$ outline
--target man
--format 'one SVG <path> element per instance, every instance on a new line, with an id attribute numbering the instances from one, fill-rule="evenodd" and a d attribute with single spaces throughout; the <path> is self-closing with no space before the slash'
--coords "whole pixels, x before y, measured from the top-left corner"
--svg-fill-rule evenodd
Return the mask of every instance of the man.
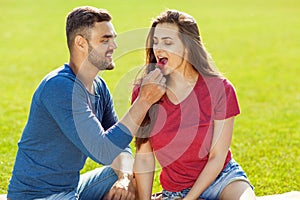
<path id="1" fill-rule="evenodd" d="M 140 95 L 122 119 L 118 121 L 113 106 L 112 98 L 104 81 L 97 75 L 100 70 L 113 69 L 114 65 L 112 58 L 112 54 L 117 47 L 114 40 L 117 35 L 111 22 L 111 16 L 107 11 L 90 7 L 80 7 L 73 10 L 67 17 L 66 26 L 67 41 L 70 54 L 70 59 L 69 63 L 48 74 L 42 81 L 33 96 L 29 117 L 21 138 L 11 180 L 8 189 L 8 196 L 11 200 L 20 199 L 75 199 L 135 199 L 134 190 L 130 181 L 132 160 L 131 151 L 129 145 L 138 128 L 151 105 L 159 100 L 165 92 L 165 79 L 158 69 L 153 71 L 143 80 Z M 112 163 L 111 167 L 103 167 L 81 175 L 79 173 L 88 157 L 103 165 L 108 165 Z"/>

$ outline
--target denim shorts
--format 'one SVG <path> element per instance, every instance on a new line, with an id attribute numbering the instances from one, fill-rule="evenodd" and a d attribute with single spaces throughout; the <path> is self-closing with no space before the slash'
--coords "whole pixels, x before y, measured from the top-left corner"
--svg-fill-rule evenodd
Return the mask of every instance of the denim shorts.
<path id="1" fill-rule="evenodd" d="M 54 194 L 50 196 L 44 198 L 34 199 L 35 200 L 77 200 L 78 198 L 77 193 L 76 195 L 75 189 L 74 191 L 68 192 L 64 192 L 56 194 Z"/>
<path id="2" fill-rule="evenodd" d="M 201 199 L 210 200 L 214 200 L 219 199 L 219 197 L 221 193 L 226 186 L 234 181 L 241 180 L 246 182 L 250 185 L 252 189 L 254 188 L 250 183 L 246 175 L 246 174 L 238 163 L 233 159 L 230 160 L 230 161 L 217 177 L 213 183 L 201 194 L 199 198 Z M 162 193 L 162 199 L 165 200 L 173 200 L 183 198 L 187 195 L 191 188 L 188 188 L 178 192 L 174 192 L 163 190 Z"/>
<path id="3" fill-rule="evenodd" d="M 114 171 L 111 167 L 101 167 L 85 173 L 80 176 L 80 178 L 77 189 L 71 191 L 54 194 L 50 196 L 44 198 L 34 199 L 37 200 L 69 200 L 92 199 L 102 199 L 107 192 L 109 191 L 112 186 L 118 179 L 118 178 Z"/>

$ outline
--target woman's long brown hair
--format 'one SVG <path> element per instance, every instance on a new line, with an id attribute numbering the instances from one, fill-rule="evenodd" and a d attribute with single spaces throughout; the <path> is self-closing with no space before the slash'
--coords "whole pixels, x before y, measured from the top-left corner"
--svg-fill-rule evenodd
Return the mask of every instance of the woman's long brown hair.
<path id="1" fill-rule="evenodd" d="M 150 30 L 147 37 L 146 42 L 146 67 L 143 76 L 147 74 L 151 71 L 155 69 L 157 61 L 154 54 L 153 47 L 153 38 L 156 26 L 163 23 L 168 23 L 177 25 L 179 32 L 179 37 L 185 46 L 188 50 L 188 56 L 187 60 L 202 76 L 219 77 L 223 75 L 215 68 L 211 58 L 207 52 L 202 42 L 197 24 L 194 18 L 187 14 L 176 10 L 167 10 L 159 15 L 153 22 Z M 156 117 L 157 111 L 157 107 L 155 103 L 150 109 L 147 114 L 143 121 L 141 126 L 138 131 L 135 143 L 138 150 L 142 144 L 148 141 L 150 133 L 154 124 Z M 135 80 L 135 84 L 138 85 L 141 83 L 142 78 Z"/>

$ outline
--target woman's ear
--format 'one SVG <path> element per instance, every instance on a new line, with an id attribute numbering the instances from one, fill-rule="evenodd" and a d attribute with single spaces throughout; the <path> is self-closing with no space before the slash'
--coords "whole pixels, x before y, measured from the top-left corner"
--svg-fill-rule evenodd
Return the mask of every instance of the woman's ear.
<path id="1" fill-rule="evenodd" d="M 75 49 L 79 50 L 80 51 L 85 51 L 85 49 L 86 49 L 88 45 L 87 46 L 87 41 L 83 36 L 79 35 L 77 35 L 74 40 L 74 45 Z"/>

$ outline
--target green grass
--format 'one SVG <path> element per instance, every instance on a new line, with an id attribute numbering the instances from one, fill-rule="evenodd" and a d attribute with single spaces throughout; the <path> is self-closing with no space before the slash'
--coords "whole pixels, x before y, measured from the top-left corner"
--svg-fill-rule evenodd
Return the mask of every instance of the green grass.
<path id="1" fill-rule="evenodd" d="M 13 0 L 7 1 L 1 0 L 0 35 L 0 132 L 1 136 L 0 145 L 0 193 L 6 193 L 7 186 L 11 173 L 19 139 L 27 118 L 31 97 L 39 82 L 46 73 L 68 61 L 68 53 L 66 45 L 64 29 L 65 16 L 74 6 L 89 5 L 108 9 L 114 17 L 113 22 L 118 34 L 118 41 L 119 47 L 115 57 L 117 68 L 113 71 L 103 73 L 114 97 L 117 111 L 120 116 L 125 112 L 129 105 L 131 84 L 138 67 L 142 65 L 144 57 L 143 48 L 145 28 L 149 27 L 151 19 L 167 8 L 172 8 L 184 11 L 195 17 L 199 25 L 206 48 L 212 55 L 218 67 L 233 83 L 237 90 L 242 113 L 236 120 L 232 145 L 232 150 L 235 158 L 243 167 L 255 187 L 256 194 L 261 195 L 286 192 L 293 190 L 300 190 L 300 91 L 299 87 L 300 61 L 300 2 L 296 0 L 268 0 L 264 1 L 256 0 L 250 1 L 236 0 L 220 1 L 222 0 L 204 1 L 195 0 L 187 1 L 174 0 L 170 1 L 162 0 L 144 1 L 134 0 L 125 2 L 113 0 L 109 1 L 71 1 L 45 0 L 39 1 L 27 0 L 21 1 Z M 159 167 L 157 167 L 154 191 L 160 190 L 158 179 Z M 83 172 L 99 165 L 89 160 Z"/>

